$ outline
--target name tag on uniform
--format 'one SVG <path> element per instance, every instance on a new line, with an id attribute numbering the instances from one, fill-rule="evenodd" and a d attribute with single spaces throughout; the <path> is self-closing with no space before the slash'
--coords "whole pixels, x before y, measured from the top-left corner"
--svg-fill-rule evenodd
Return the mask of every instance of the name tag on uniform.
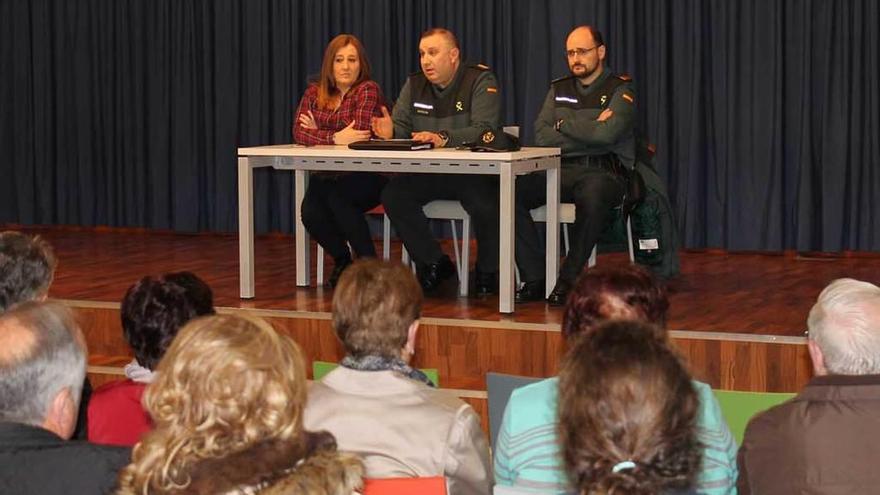
<path id="1" fill-rule="evenodd" d="M 416 113 L 423 114 L 429 114 L 432 109 L 433 111 L 434 106 L 429 104 L 418 102 L 413 102 L 413 106 L 415 109 Z"/>
<path id="2" fill-rule="evenodd" d="M 556 96 L 554 101 L 563 102 L 574 103 L 578 103 L 578 100 L 575 98 L 573 98 L 565 96 Z"/>

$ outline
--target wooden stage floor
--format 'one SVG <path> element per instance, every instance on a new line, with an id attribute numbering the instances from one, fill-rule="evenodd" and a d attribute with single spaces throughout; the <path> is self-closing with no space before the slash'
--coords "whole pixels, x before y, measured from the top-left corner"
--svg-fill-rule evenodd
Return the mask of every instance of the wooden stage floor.
<path id="1" fill-rule="evenodd" d="M 81 301 L 119 302 L 127 287 L 143 275 L 182 270 L 194 271 L 213 287 L 216 306 L 303 312 L 329 312 L 332 291 L 322 288 L 299 288 L 295 286 L 293 237 L 278 235 L 257 236 L 255 246 L 256 274 L 256 299 L 239 299 L 237 235 L 219 234 L 178 234 L 65 227 L 31 227 L 3 226 L 4 230 L 14 228 L 43 236 L 54 246 L 59 262 L 56 278 L 50 293 L 53 298 Z M 833 279 L 847 276 L 880 284 L 880 257 L 875 255 L 806 257 L 792 254 L 703 252 L 690 251 L 681 253 L 682 274 L 668 283 L 671 296 L 670 330 L 760 336 L 800 337 L 804 332 L 806 316 L 818 293 Z M 448 291 L 426 299 L 422 316 L 430 318 L 473 320 L 529 327 L 536 324 L 557 328 L 562 312 L 543 303 L 518 304 L 514 315 L 500 315 L 497 311 L 497 297 L 459 298 L 450 283 Z M 627 262 L 623 254 L 613 253 L 599 256 L 598 264 Z M 333 267 L 328 259 L 327 272 Z"/>

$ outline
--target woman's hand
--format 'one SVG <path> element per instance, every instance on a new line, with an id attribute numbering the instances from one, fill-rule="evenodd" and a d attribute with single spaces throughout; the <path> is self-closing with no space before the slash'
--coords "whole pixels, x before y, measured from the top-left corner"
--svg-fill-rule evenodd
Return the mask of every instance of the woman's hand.
<path id="1" fill-rule="evenodd" d="M 345 145 L 354 142 L 369 139 L 371 134 L 370 130 L 360 130 L 354 129 L 355 122 L 353 121 L 343 129 L 337 132 L 333 136 L 333 140 L 336 145 Z"/>
<path id="2" fill-rule="evenodd" d="M 313 114 L 312 116 L 311 110 L 300 115 L 299 122 L 302 127 L 306 129 L 317 130 L 318 128 L 315 120 Z"/>

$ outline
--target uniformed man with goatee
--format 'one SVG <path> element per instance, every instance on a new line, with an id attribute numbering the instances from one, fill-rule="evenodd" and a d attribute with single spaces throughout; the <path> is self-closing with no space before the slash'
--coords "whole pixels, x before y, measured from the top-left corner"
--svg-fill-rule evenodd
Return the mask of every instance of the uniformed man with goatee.
<path id="1" fill-rule="evenodd" d="M 454 147 L 476 140 L 485 131 L 499 127 L 501 103 L 497 79 L 485 65 L 466 66 L 461 62 L 459 44 L 453 33 L 443 28 L 433 28 L 421 35 L 419 50 L 421 70 L 408 78 L 402 89 L 391 115 L 383 109 L 384 116 L 373 120 L 373 133 L 382 138 L 407 138 L 433 142 L 436 147 Z M 429 293 L 457 272 L 432 235 L 421 207 L 433 200 L 459 200 L 472 219 L 478 244 L 476 291 L 478 295 L 497 293 L 499 258 L 499 207 L 497 178 L 477 175 L 433 174 L 415 174 L 394 177 L 383 191 L 382 202 L 394 227 L 416 264 L 418 278 L 423 289 Z"/>
<path id="2" fill-rule="evenodd" d="M 608 223 L 614 218 L 613 209 L 621 205 L 626 185 L 626 169 L 631 169 L 635 161 L 634 125 L 636 113 L 635 98 L 629 76 L 613 74 L 604 64 L 606 49 L 600 32 L 591 26 L 581 26 L 574 29 L 566 39 L 566 55 L 571 75 L 553 81 L 535 124 L 537 145 L 562 148 L 561 200 L 576 205 L 576 219 L 571 230 L 570 250 L 562 265 L 557 283 L 547 300 L 552 305 L 562 305 L 589 258 L 590 252 Z M 517 302 L 540 300 L 545 296 L 545 263 L 544 247 L 528 211 L 547 203 L 544 174 L 532 174 L 517 179 L 516 230 L 516 258 L 524 285 L 517 292 Z"/>

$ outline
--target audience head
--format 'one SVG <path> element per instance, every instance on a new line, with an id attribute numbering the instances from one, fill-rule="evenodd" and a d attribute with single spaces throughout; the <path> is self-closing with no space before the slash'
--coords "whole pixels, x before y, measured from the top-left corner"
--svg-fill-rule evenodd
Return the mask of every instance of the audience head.
<path id="1" fill-rule="evenodd" d="M 50 244 L 38 236 L 30 236 L 14 231 L 0 232 L 0 314 L 17 304 L 29 301 L 45 299 L 52 282 L 56 265 L 56 259 Z"/>
<path id="2" fill-rule="evenodd" d="M 349 89 L 371 79 L 371 69 L 365 49 L 357 37 L 350 34 L 340 34 L 332 39 L 325 49 L 318 86 L 318 96 L 317 103 L 320 108 L 332 108 L 334 100 Z"/>
<path id="3" fill-rule="evenodd" d="M 583 81 L 589 79 L 595 79 L 602 71 L 606 54 L 606 49 L 600 32 L 592 26 L 584 25 L 575 28 L 569 35 L 566 42 L 566 52 L 568 64 L 572 75 Z"/>
<path id="4" fill-rule="evenodd" d="M 84 338 L 70 310 L 58 302 L 26 302 L 0 316 L 0 422 L 17 422 L 42 427 L 67 440 L 74 431 L 82 388 L 86 371 L 86 352 Z"/>
<path id="5" fill-rule="evenodd" d="M 214 313 L 212 291 L 205 282 L 190 272 L 168 273 L 160 277 L 145 277 L 129 288 L 124 297 L 121 306 L 121 317 L 124 336 L 131 347 L 139 364 L 148 369 L 154 369 L 180 328 L 193 318 Z"/>
<path id="6" fill-rule="evenodd" d="M 649 271 L 638 265 L 632 264 L 621 266 L 597 266 L 584 271 L 578 280 L 567 301 L 563 316 L 562 331 L 564 337 L 569 340 L 574 336 L 589 332 L 604 321 L 611 319 L 630 319 L 646 321 L 655 325 L 662 332 L 665 327 L 669 303 L 666 290 Z"/>
<path id="7" fill-rule="evenodd" d="M 809 332 L 808 345 L 815 373 L 819 375 L 833 374 L 852 375 L 880 374 L 880 289 L 871 283 L 845 278 L 835 280 L 820 293 L 817 301 L 810 311 L 807 324 Z"/>
<path id="8" fill-rule="evenodd" d="M 194 320 L 182 328 L 158 366 L 157 378 L 145 391 L 143 402 L 154 423 L 154 428 L 133 451 L 132 462 L 120 475 L 121 485 L 130 492 L 166 492 L 175 489 L 184 491 L 188 482 L 186 473 L 193 463 L 246 451 L 262 442 L 273 441 L 295 444 L 302 441 L 302 412 L 306 396 L 306 380 L 303 356 L 297 344 L 287 337 L 279 335 L 268 323 L 257 318 L 226 315 L 215 315 Z"/>
<path id="9" fill-rule="evenodd" d="M 573 484 L 581 494 L 656 494 L 672 489 L 688 487 L 699 467 L 701 451 L 696 436 L 697 395 L 686 369 L 655 328 L 647 323 L 629 320 L 616 320 L 604 324 L 578 339 L 562 363 L 559 386 L 559 433 L 564 464 Z"/>
<path id="10" fill-rule="evenodd" d="M 336 333 L 349 355 L 357 358 L 372 355 L 389 359 L 400 358 L 407 360 L 413 352 L 423 296 L 421 287 L 411 271 L 402 264 L 370 259 L 355 262 L 343 273 L 334 292 L 332 303 L 333 325 Z"/>
<path id="11" fill-rule="evenodd" d="M 420 66 L 424 75 L 431 83 L 445 88 L 452 82 L 460 64 L 460 47 L 457 39 L 451 31 L 443 28 L 432 28 L 422 33 L 419 45 Z"/>

